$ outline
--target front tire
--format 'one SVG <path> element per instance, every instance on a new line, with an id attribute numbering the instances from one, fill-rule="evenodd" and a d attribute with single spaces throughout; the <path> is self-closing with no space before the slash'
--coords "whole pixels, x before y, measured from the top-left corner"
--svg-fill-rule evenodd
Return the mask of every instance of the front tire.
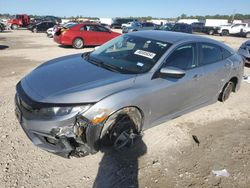
<path id="1" fill-rule="evenodd" d="M 222 32 L 222 36 L 228 36 L 229 35 L 229 31 L 227 30 L 223 30 Z"/>
<path id="2" fill-rule="evenodd" d="M 223 89 L 220 95 L 218 100 L 222 102 L 225 102 L 229 97 L 233 90 L 235 86 L 235 84 L 231 81 L 229 81 L 223 88 Z"/>
<path id="3" fill-rule="evenodd" d="M 250 32 L 249 32 L 247 33 L 246 34 L 246 38 L 250 38 Z"/>
<path id="4" fill-rule="evenodd" d="M 136 129 L 134 124 L 132 120 L 131 120 L 129 116 L 124 114 L 125 115 L 118 116 L 115 123 L 109 132 L 107 136 L 109 141 L 108 140 L 109 145 L 113 147 L 115 150 L 120 151 L 133 145 L 134 141 L 138 135 L 140 135 Z"/>
<path id="5" fill-rule="evenodd" d="M 39 32 L 38 31 L 37 28 L 33 28 L 35 29 L 31 30 L 35 33 Z"/>
<path id="6" fill-rule="evenodd" d="M 18 27 L 18 25 L 14 24 L 12 26 L 11 24 L 11 29 L 16 30 Z"/>
<path id="7" fill-rule="evenodd" d="M 215 34 L 214 33 L 214 30 L 209 30 L 208 34 L 211 35 Z"/>
<path id="8" fill-rule="evenodd" d="M 84 43 L 83 39 L 79 38 L 75 38 L 77 39 L 74 39 L 72 46 L 76 49 L 80 49 L 84 47 Z"/>

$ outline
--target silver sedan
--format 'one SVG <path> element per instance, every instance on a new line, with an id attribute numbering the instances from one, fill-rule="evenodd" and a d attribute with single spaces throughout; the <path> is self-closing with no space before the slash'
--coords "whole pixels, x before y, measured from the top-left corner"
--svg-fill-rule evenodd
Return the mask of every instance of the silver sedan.
<path id="1" fill-rule="evenodd" d="M 218 101 L 224 101 L 228 99 L 231 92 L 236 92 L 240 87 L 244 66 L 243 59 L 229 47 L 219 42 L 203 37 L 180 33 L 161 31 L 141 31 L 119 36 L 92 52 L 61 57 L 42 64 L 25 77 L 17 84 L 16 103 L 16 115 L 24 131 L 34 144 L 45 150 L 67 157 L 72 155 L 79 156 L 96 153 L 102 146 L 105 141 L 118 150 L 130 145 L 137 136 L 144 130 L 187 113 L 194 110 Z"/>

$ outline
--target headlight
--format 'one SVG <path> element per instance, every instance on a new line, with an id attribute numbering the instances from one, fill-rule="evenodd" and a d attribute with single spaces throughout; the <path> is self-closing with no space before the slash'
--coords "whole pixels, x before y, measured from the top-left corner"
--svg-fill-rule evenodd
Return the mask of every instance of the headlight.
<path id="1" fill-rule="evenodd" d="M 78 113 L 83 113 L 88 110 L 91 106 L 92 105 L 83 105 L 85 106 L 68 107 L 54 107 L 46 108 L 42 108 L 38 111 L 39 115 L 44 116 L 51 117 L 58 116 L 62 116 L 67 115 L 71 113 L 80 112 Z"/>

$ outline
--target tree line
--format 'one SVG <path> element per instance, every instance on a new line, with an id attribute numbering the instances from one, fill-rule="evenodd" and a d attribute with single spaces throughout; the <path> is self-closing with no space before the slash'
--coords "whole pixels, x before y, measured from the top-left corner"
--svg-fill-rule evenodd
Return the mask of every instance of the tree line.
<path id="1" fill-rule="evenodd" d="M 139 20 L 143 20 L 160 19 L 176 20 L 181 19 L 196 19 L 200 20 L 209 19 L 226 19 L 230 21 L 231 20 L 241 20 L 250 19 L 250 14 L 243 14 L 237 13 L 233 15 L 222 15 L 218 14 L 214 15 L 207 15 L 203 16 L 197 15 L 191 15 L 189 16 L 185 14 L 183 14 L 177 17 L 173 18 L 167 18 L 161 17 L 163 18 L 158 18 L 150 16 L 138 17 L 127 17 L 130 18 L 134 18 Z M 88 17 L 80 15 L 76 16 L 70 16 L 68 17 L 64 16 L 60 18 L 64 18 L 73 19 L 85 18 L 93 20 L 99 19 L 96 17 Z M 0 17 L 3 17 L 8 18 L 14 16 L 12 15 L 7 13 L 3 14 L 0 13 Z M 31 18 L 38 18 L 43 16 L 35 15 L 30 15 Z"/>

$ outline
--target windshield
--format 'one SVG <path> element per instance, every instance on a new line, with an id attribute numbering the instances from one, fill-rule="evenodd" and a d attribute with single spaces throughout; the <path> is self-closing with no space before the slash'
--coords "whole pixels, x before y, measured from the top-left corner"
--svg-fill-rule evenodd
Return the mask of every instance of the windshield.
<path id="1" fill-rule="evenodd" d="M 91 60 L 94 61 L 100 65 L 111 67 L 117 71 L 121 73 L 130 74 L 136 74 L 148 72 L 156 63 L 162 56 L 170 46 L 170 44 L 165 42 L 155 40 L 142 37 L 126 35 L 118 37 L 103 45 L 95 51 L 88 55 L 88 59 L 91 63 Z"/>

